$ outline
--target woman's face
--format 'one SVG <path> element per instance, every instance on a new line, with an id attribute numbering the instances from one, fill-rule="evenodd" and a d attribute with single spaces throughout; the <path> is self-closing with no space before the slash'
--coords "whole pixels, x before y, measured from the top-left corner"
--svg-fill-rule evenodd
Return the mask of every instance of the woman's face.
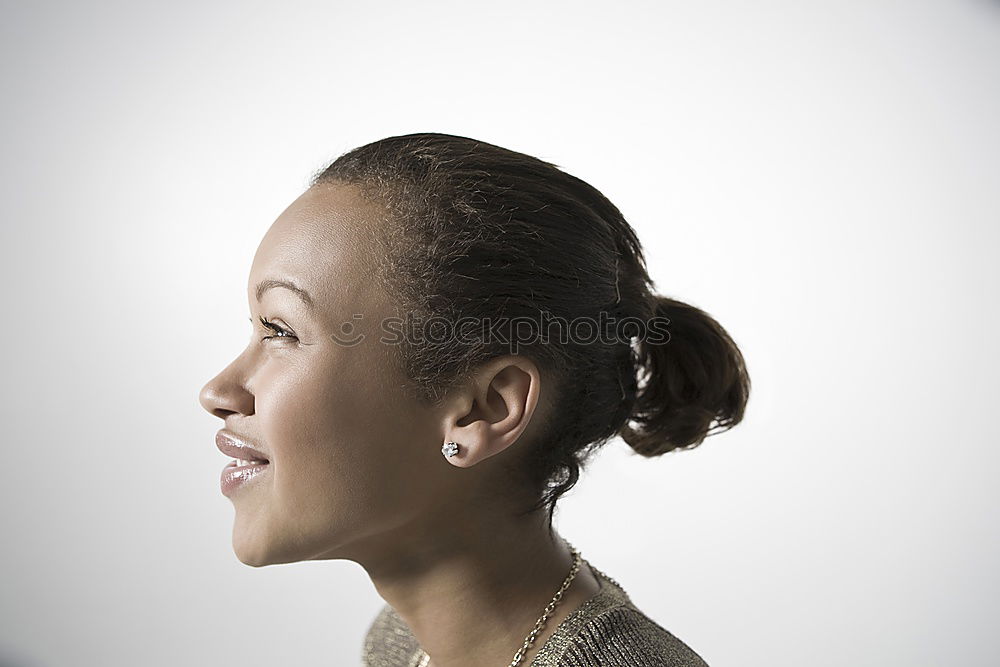
<path id="1" fill-rule="evenodd" d="M 428 511 L 422 500 L 428 488 L 441 488 L 444 465 L 439 463 L 443 421 L 403 390 L 407 382 L 389 345 L 378 341 L 382 318 L 399 314 L 373 277 L 370 247 L 363 226 L 378 224 L 380 209 L 360 197 L 354 186 L 336 184 L 312 187 L 288 207 L 268 230 L 254 257 L 248 283 L 249 312 L 254 324 L 250 344 L 200 391 L 203 408 L 224 420 L 224 433 L 236 437 L 262 453 L 268 462 L 257 475 L 226 491 L 236 511 L 232 545 L 241 562 L 256 566 L 315 558 L 352 557 L 363 552 L 366 538 L 383 534 Z M 261 318 L 294 335 L 284 337 L 259 323 Z M 367 337 L 355 346 L 339 343 L 353 337 L 362 332 Z M 288 281 L 309 296 L 270 281 Z M 354 335 L 344 335 L 344 323 L 353 323 Z M 220 469 L 232 456 L 220 456 Z"/>

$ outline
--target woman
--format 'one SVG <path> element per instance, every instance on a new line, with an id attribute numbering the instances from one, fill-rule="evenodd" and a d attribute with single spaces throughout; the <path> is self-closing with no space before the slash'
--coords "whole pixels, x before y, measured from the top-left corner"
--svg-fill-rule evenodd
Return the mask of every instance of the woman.
<path id="1" fill-rule="evenodd" d="M 716 321 L 697 308 L 653 293 L 638 239 L 617 208 L 593 187 L 541 160 L 473 139 L 441 134 L 415 134 L 388 138 L 348 152 L 316 175 L 310 187 L 280 215 L 260 243 L 250 271 L 248 296 L 254 335 L 246 348 L 200 392 L 203 407 L 225 421 L 216 445 L 235 460 L 223 470 L 222 487 L 236 509 L 232 543 L 239 560 L 252 566 L 320 559 L 350 559 L 362 565 L 386 604 L 369 628 L 363 649 L 365 665 L 384 667 L 705 665 L 694 651 L 635 607 L 619 584 L 589 563 L 551 527 L 555 503 L 578 479 L 580 467 L 598 447 L 619 434 L 639 455 L 652 456 L 695 445 L 742 420 L 750 384 L 739 349 Z"/>

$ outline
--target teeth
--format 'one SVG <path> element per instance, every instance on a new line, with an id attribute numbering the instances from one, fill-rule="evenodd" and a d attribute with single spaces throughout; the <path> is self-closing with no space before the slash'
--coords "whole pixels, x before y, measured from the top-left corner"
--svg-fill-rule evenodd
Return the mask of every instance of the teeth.
<path id="1" fill-rule="evenodd" d="M 243 466 L 250 465 L 255 463 L 260 464 L 266 463 L 264 461 L 254 460 L 249 460 L 235 459 L 238 466 Z"/>

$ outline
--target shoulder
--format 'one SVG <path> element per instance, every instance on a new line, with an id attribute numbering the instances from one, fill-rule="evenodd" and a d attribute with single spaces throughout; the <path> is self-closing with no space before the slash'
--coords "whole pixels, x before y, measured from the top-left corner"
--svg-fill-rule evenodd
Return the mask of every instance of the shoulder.
<path id="1" fill-rule="evenodd" d="M 557 667 L 708 667 L 706 662 L 694 650 L 673 634 L 632 605 L 622 605 L 607 610 L 589 620 L 569 642 L 558 661 Z"/>
<path id="2" fill-rule="evenodd" d="M 366 667 L 409 667 L 415 654 L 419 651 L 419 646 L 406 624 L 394 609 L 388 604 L 384 604 L 369 626 L 363 644 L 362 664 Z"/>
<path id="3" fill-rule="evenodd" d="M 708 667 L 706 662 L 690 647 L 635 606 L 629 595 L 617 581 L 588 563 L 602 584 L 601 591 L 565 620 L 542 649 L 533 667 L 696 667 Z"/>

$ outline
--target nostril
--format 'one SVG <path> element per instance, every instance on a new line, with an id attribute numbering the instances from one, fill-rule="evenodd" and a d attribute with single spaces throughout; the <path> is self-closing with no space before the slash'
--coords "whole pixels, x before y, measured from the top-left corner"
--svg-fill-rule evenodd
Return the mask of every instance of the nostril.
<path id="1" fill-rule="evenodd" d="M 254 412 L 254 397 L 241 382 L 235 381 L 225 375 L 220 375 L 205 384 L 199 393 L 199 402 L 204 409 L 211 414 L 224 420 L 232 414 L 249 415 Z"/>

